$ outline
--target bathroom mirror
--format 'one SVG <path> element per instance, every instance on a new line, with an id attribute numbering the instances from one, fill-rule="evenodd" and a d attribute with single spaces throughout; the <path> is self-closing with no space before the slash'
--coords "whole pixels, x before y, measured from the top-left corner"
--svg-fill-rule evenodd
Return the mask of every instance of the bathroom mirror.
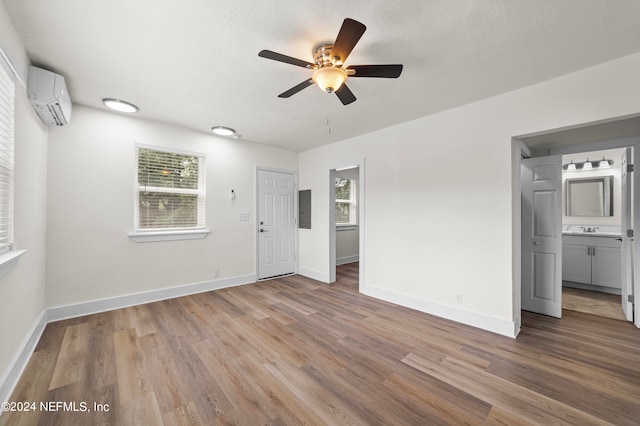
<path id="1" fill-rule="evenodd" d="M 609 216 L 613 216 L 613 176 L 604 176 L 600 177 L 594 177 L 570 179 L 566 179 L 566 212 L 567 216 L 595 217 Z"/>

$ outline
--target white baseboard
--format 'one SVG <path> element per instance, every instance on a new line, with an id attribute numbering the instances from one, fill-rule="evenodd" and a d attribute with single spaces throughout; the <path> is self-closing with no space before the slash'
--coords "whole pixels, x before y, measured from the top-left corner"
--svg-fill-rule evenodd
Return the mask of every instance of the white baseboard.
<path id="1" fill-rule="evenodd" d="M 178 286 L 139 293 L 86 302 L 70 305 L 54 307 L 48 309 L 48 321 L 50 322 L 107 311 L 164 300 L 194 294 L 230 287 L 252 283 L 256 282 L 256 274 L 246 275 Z"/>
<path id="2" fill-rule="evenodd" d="M 336 259 L 336 265 L 348 264 L 349 263 L 358 262 L 359 260 L 359 255 L 353 255 L 355 256 L 351 256 L 339 258 Z"/>
<path id="3" fill-rule="evenodd" d="M 468 311 L 451 306 L 441 304 L 407 295 L 373 287 L 361 285 L 360 290 L 363 294 L 386 301 L 414 309 L 426 313 L 468 325 L 512 338 L 516 337 L 518 330 L 517 324 L 513 321 L 506 320 L 475 312 Z"/>
<path id="4" fill-rule="evenodd" d="M 194 294 L 252 283 L 256 282 L 256 274 L 246 275 L 155 290 L 135 294 L 127 295 L 63 306 L 49 308 L 43 311 L 37 319 L 24 340 L 14 359 L 0 380 L 0 402 L 8 401 L 16 386 L 47 324 L 51 322 L 132 306 Z"/>
<path id="5" fill-rule="evenodd" d="M 34 322 L 24 339 L 11 363 L 0 379 L 0 403 L 8 401 L 29 361 L 48 322 L 47 313 L 45 309 Z M 0 410 L 0 415 L 3 413 Z"/>
<path id="6" fill-rule="evenodd" d="M 298 274 L 312 279 L 326 283 L 329 283 L 329 279 L 327 275 L 321 272 L 310 269 L 305 268 L 303 267 L 299 267 L 298 272 Z"/>

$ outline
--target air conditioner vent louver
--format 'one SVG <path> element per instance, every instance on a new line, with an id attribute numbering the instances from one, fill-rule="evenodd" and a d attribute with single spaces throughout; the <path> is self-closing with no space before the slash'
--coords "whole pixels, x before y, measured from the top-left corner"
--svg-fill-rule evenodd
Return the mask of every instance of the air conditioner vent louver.
<path id="1" fill-rule="evenodd" d="M 62 113 L 61 108 L 59 103 L 56 103 L 51 105 L 47 105 L 47 107 L 55 123 L 55 125 L 60 126 L 67 124 L 60 118 L 62 117 Z"/>

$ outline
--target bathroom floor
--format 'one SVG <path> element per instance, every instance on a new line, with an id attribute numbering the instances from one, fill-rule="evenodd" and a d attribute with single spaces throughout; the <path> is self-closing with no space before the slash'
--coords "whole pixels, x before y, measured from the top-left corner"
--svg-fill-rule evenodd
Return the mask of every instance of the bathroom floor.
<path id="1" fill-rule="evenodd" d="M 578 289 L 575 288 L 563 287 L 562 301 L 563 309 L 568 310 L 586 313 L 603 317 L 619 320 L 626 321 L 621 306 L 621 295 L 616 295 Z"/>

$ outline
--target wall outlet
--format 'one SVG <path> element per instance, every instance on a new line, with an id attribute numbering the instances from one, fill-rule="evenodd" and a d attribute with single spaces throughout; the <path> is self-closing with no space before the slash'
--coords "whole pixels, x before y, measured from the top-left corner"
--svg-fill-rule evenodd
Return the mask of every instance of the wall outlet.
<path id="1" fill-rule="evenodd" d="M 214 268 L 213 273 L 213 278 L 219 278 L 220 274 L 220 272 L 219 268 Z"/>
<path id="2" fill-rule="evenodd" d="M 459 293 L 456 293 L 456 303 L 461 304 L 462 304 L 462 300 L 463 294 L 461 292 L 457 292 Z"/>

